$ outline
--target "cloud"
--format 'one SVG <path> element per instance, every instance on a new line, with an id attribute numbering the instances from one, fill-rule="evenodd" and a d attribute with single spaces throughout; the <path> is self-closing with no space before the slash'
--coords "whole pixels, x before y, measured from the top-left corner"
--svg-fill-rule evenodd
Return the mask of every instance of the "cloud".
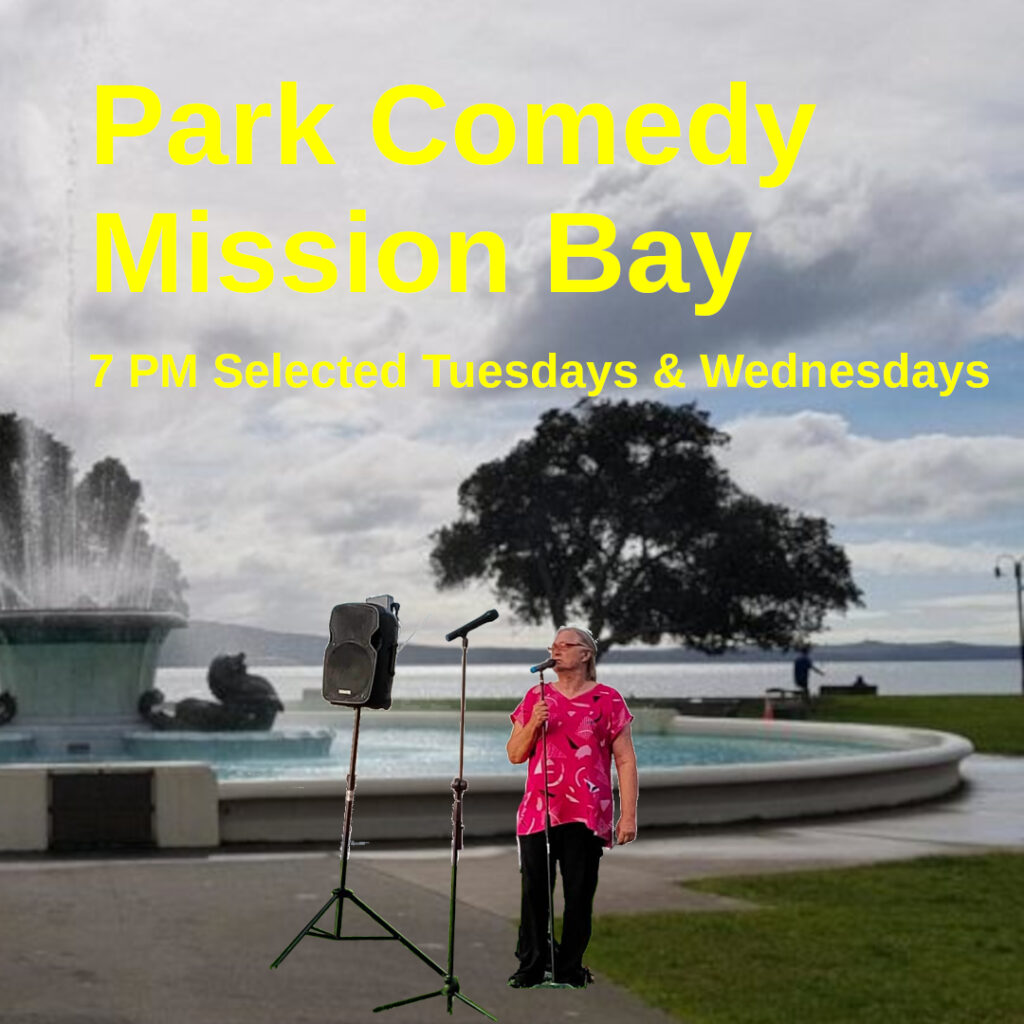
<path id="1" fill-rule="evenodd" d="M 47 272 L 60 257 L 67 258 L 75 198 L 74 183 L 68 180 L 69 171 L 80 159 L 82 143 L 71 103 L 78 102 L 85 41 L 104 17 L 105 4 L 65 4 L 47 1 L 37 3 L 21 1 L 0 5 L 0 105 L 4 111 L 4 128 L 0 144 L 0 314 L 22 307 L 45 282 Z"/>
<path id="2" fill-rule="evenodd" d="M 193 615 L 286 628 L 322 627 L 331 602 L 393 589 L 412 621 L 420 608 L 454 626 L 492 601 L 484 587 L 437 594 L 428 575 L 429 533 L 456 515 L 456 486 L 478 463 L 502 455 L 532 428 L 539 410 L 578 396 L 553 392 L 500 393 L 428 388 L 417 355 L 429 350 L 467 359 L 651 359 L 662 352 L 804 350 L 841 359 L 890 342 L 935 349 L 987 336 L 1020 338 L 1024 289 L 1018 148 L 1016 10 L 970 21 L 953 2 L 930 9 L 927 24 L 880 1 L 808 19 L 753 5 L 696 13 L 668 3 L 651 6 L 638 33 L 635 12 L 609 7 L 597 19 L 585 4 L 529 5 L 473 18 L 438 9 L 423 18 L 415 4 L 353 10 L 324 4 L 298 12 L 258 1 L 241 22 L 230 2 L 123 5 L 24 0 L 0 4 L 0 95 L 7 121 L 0 143 L 0 314 L 4 371 L 0 399 L 72 444 L 80 467 L 107 453 L 121 458 L 143 484 L 154 537 L 183 563 Z M 119 210 L 134 232 L 157 210 L 208 207 L 211 242 L 243 227 L 267 232 L 276 247 L 293 231 L 319 227 L 337 236 L 341 270 L 350 207 L 366 207 L 371 238 L 392 231 L 498 230 L 515 252 L 506 295 L 386 292 L 299 296 L 275 285 L 260 295 L 95 292 L 92 228 L 97 210 Z M 749 490 L 859 526 L 855 563 L 882 578 L 871 612 L 927 566 L 969 565 L 974 550 L 951 551 L 926 536 L 903 542 L 858 525 L 1010 514 L 1021 506 L 1019 441 L 1005 437 L 913 436 L 898 442 L 859 436 L 839 417 L 810 412 L 805 419 L 738 419 L 729 465 Z M 658 172 L 632 169 L 620 142 L 618 166 L 595 173 L 588 141 L 580 166 L 527 166 L 523 134 L 512 159 L 494 168 L 469 165 L 450 148 L 435 164 L 411 168 L 387 163 L 373 147 L 368 117 L 378 95 L 400 81 L 421 81 L 439 89 L 450 105 L 443 111 L 420 110 L 409 128 L 449 139 L 458 111 L 472 102 L 499 101 L 520 117 L 527 102 L 607 102 L 619 124 L 638 102 L 666 101 L 684 116 L 701 102 L 726 100 L 730 75 L 749 78 L 751 102 L 773 102 L 784 122 L 802 101 L 819 104 L 793 177 L 773 193 L 753 188 L 755 176 L 772 168 L 765 137 L 752 129 L 749 166 L 702 168 L 686 155 Z M 180 102 L 209 101 L 222 110 L 229 139 L 233 104 L 275 99 L 280 79 L 299 78 L 302 103 L 335 102 L 326 130 L 337 165 L 279 167 L 275 125 L 265 122 L 252 167 L 178 167 L 166 158 L 167 116 Z M 683 235 L 689 295 L 636 296 L 625 282 L 607 295 L 551 296 L 547 280 L 548 211 L 589 209 L 615 218 L 624 250 L 640 230 L 667 229 Z M 403 391 L 128 388 L 126 352 L 212 355 L 231 349 L 250 359 L 390 358 L 399 348 L 409 352 L 410 386 Z M 124 142 L 112 167 L 93 164 L 94 86 L 102 81 L 147 83 L 165 102 L 165 123 L 148 138 Z M 741 229 L 755 232 L 726 309 L 714 318 L 694 318 L 691 306 L 708 296 L 688 233 L 708 230 L 718 251 Z M 92 351 L 118 353 L 107 387 L 95 389 Z M 736 394 L 735 409 L 772 409 L 773 394 Z M 984 428 L 995 388 L 978 394 L 973 425 Z M 504 615 L 493 635 L 519 639 L 524 633 Z"/>
<path id="3" fill-rule="evenodd" d="M 919 609 L 926 609 L 930 608 L 959 611 L 976 611 L 1005 613 L 1007 606 L 1006 594 L 967 594 L 957 596 L 915 601 L 912 606 Z"/>
<path id="4" fill-rule="evenodd" d="M 1024 334 L 1024 273 L 993 291 L 979 315 L 979 327 L 986 334 L 1019 338 Z"/>
<path id="5" fill-rule="evenodd" d="M 623 263 L 623 276 L 613 289 L 592 294 L 550 294 L 547 219 L 528 228 L 509 287 L 519 294 L 514 311 L 495 332 L 495 346 L 500 352 L 533 355 L 555 351 L 565 358 L 638 358 L 653 361 L 664 351 L 691 357 L 701 352 L 803 348 L 833 351 L 874 339 L 907 346 L 961 343 L 996 327 L 1003 327 L 1017 301 L 1003 292 L 1024 253 L 1024 203 L 1018 187 L 1000 185 L 974 172 L 946 172 L 924 178 L 865 174 L 849 168 L 821 181 L 790 180 L 774 196 L 749 198 L 734 185 L 694 191 L 680 175 L 664 171 L 601 171 L 564 208 L 601 213 L 615 221 L 619 235 L 613 250 Z M 682 240 L 683 277 L 692 284 L 689 293 L 640 295 L 627 284 L 628 266 L 636 255 L 629 248 L 641 231 L 666 230 Z M 752 231 L 752 238 L 725 307 L 712 317 L 695 317 L 693 306 L 710 298 L 711 290 L 690 238 L 691 232 L 708 232 L 721 267 L 735 232 Z M 592 241 L 594 232 L 582 233 L 578 241 Z"/>
<path id="6" fill-rule="evenodd" d="M 998 549 L 977 543 L 964 546 L 950 546 L 934 542 L 885 539 L 871 542 L 849 543 L 845 546 L 856 574 L 862 572 L 885 576 L 928 574 L 932 575 L 960 574 L 975 576 L 991 572 Z M 918 602 L 918 606 L 940 606 L 939 601 Z M 946 598 L 943 607 L 955 607 Z"/>
<path id="7" fill-rule="evenodd" d="M 808 411 L 789 416 L 751 416 L 724 426 L 733 442 L 720 457 L 739 485 L 762 498 L 850 522 L 873 520 L 926 522 L 959 521 L 999 514 L 1024 506 L 1024 444 L 1019 437 L 926 434 L 886 440 L 857 435 L 841 415 Z"/>

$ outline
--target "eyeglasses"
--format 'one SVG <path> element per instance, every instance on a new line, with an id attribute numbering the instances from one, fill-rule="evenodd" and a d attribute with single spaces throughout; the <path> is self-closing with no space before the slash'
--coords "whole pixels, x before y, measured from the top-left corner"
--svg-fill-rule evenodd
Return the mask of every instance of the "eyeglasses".
<path id="1" fill-rule="evenodd" d="M 581 643 L 559 643 L 548 647 L 547 650 L 549 653 L 553 653 L 558 650 L 562 650 L 573 647 L 587 647 L 588 645 Z"/>

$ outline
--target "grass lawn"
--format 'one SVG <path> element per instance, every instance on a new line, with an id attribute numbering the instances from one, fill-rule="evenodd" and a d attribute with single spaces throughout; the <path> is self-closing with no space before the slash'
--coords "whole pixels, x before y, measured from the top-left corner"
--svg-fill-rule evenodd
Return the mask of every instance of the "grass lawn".
<path id="1" fill-rule="evenodd" d="M 971 740 L 979 752 L 1010 755 L 1024 755 L 1024 696 L 1011 695 L 957 696 L 921 696 L 827 697 L 816 699 L 811 716 L 813 720 L 897 725 L 923 727 L 955 732 Z"/>
<path id="2" fill-rule="evenodd" d="M 1024 1019 L 1024 854 L 992 854 L 959 858 L 944 857 L 850 869 L 703 881 L 688 886 L 754 901 L 761 908 L 753 911 L 599 916 L 587 958 L 590 965 L 650 1003 L 691 1024 L 1013 1024 Z"/>

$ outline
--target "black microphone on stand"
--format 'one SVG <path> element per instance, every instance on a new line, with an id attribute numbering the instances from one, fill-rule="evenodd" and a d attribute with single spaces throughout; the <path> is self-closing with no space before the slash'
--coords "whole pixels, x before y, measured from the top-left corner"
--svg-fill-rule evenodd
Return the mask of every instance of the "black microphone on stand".
<path id="1" fill-rule="evenodd" d="M 550 794 L 548 772 L 548 751 L 547 746 L 548 720 L 544 720 L 541 729 L 541 763 L 544 776 L 544 822 L 545 856 L 549 897 L 548 916 L 548 929 L 549 971 L 545 973 L 541 987 L 560 987 L 555 978 L 554 906 L 553 901 L 554 880 L 552 875 Z M 541 673 L 545 670 L 554 667 L 556 663 L 554 658 L 550 657 L 544 661 L 531 667 L 530 673 Z M 539 686 L 541 701 L 546 701 L 546 687 L 543 674 L 541 674 Z"/>
<path id="2" fill-rule="evenodd" d="M 495 620 L 499 617 L 498 613 L 496 609 L 492 609 L 479 616 L 445 635 L 445 640 L 449 642 L 457 638 L 461 638 L 465 639 L 467 634 L 474 629 L 482 625 Z"/>

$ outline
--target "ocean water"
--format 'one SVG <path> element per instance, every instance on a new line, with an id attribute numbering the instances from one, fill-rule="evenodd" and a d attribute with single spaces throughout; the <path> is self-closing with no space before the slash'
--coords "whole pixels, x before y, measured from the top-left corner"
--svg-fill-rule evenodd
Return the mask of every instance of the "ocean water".
<path id="1" fill-rule="evenodd" d="M 599 668 L 599 679 L 629 697 L 728 697 L 761 696 L 768 687 L 792 687 L 792 674 L 789 662 L 747 664 L 722 662 L 710 664 L 651 664 L 629 663 L 608 664 Z M 821 662 L 825 676 L 812 676 L 812 684 L 850 684 L 859 675 L 878 688 L 881 695 L 968 694 L 1020 694 L 1020 663 L 1013 660 L 988 661 L 909 662 Z M 530 662 L 525 659 L 522 666 L 468 662 L 466 697 L 502 697 L 513 705 L 538 679 L 528 671 Z M 392 692 L 394 698 L 458 698 L 460 691 L 460 670 L 457 658 L 452 666 L 397 666 Z M 322 678 L 321 666 L 250 666 L 250 671 L 270 679 L 284 702 L 300 700 L 305 690 L 320 691 Z M 204 668 L 161 668 L 155 682 L 169 701 L 191 696 L 210 699 Z"/>

